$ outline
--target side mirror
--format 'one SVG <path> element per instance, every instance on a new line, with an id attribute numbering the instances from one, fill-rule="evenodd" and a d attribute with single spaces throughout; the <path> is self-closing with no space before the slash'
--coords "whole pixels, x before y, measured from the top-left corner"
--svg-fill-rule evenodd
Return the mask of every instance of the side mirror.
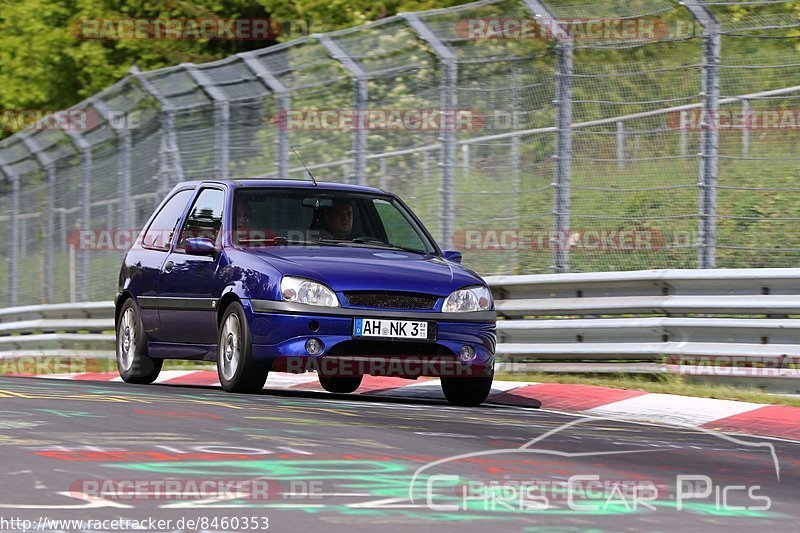
<path id="1" fill-rule="evenodd" d="M 461 252 L 453 250 L 445 250 L 443 253 L 444 258 L 449 261 L 457 263 L 462 263 L 462 256 Z"/>
<path id="2" fill-rule="evenodd" d="M 211 239 L 202 237 L 187 238 L 185 250 L 187 254 L 191 255 L 206 256 L 213 255 L 216 250 L 215 244 Z"/>

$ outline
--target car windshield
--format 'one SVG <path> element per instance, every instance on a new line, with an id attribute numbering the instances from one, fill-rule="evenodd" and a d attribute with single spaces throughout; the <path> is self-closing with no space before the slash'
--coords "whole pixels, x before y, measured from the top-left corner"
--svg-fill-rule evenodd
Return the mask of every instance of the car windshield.
<path id="1" fill-rule="evenodd" d="M 334 191 L 285 190 L 266 188 L 240 188 L 235 192 L 233 213 L 234 241 L 237 245 L 249 248 L 282 245 L 306 245 L 367 247 L 393 249 L 419 253 L 436 254 L 436 247 L 423 229 L 400 202 L 390 196 Z"/>

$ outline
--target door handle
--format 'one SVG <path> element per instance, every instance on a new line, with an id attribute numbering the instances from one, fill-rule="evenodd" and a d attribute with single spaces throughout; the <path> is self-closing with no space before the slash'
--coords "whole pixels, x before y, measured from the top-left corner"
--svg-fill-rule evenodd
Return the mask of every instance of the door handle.
<path id="1" fill-rule="evenodd" d="M 164 266 L 164 272 L 166 273 L 170 273 L 173 269 L 174 267 L 174 263 L 171 261 L 167 261 L 167 262 Z"/>

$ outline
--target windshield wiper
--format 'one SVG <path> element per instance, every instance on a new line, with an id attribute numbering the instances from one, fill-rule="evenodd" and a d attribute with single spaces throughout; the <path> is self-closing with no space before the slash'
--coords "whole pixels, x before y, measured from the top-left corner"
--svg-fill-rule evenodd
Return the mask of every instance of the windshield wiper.
<path id="1" fill-rule="evenodd" d="M 366 237 L 359 237 L 352 239 L 345 239 L 323 238 L 318 239 L 319 243 L 342 245 L 363 244 L 375 246 L 385 249 L 391 249 L 405 251 L 410 253 L 429 254 L 429 251 L 411 248 L 385 242 L 379 239 Z"/>
<path id="2" fill-rule="evenodd" d="M 385 242 L 379 239 L 370 238 L 366 237 L 359 237 L 352 240 L 352 242 L 362 244 L 372 244 L 391 249 L 395 249 L 413 253 L 428 254 L 427 250 L 421 250 Z"/>
<path id="3" fill-rule="evenodd" d="M 316 239 L 316 243 L 326 244 L 333 245 L 346 245 L 353 242 L 351 240 L 347 239 L 322 238 L 321 238 Z"/>
<path id="4" fill-rule="evenodd" d="M 246 244 L 253 243 L 262 243 L 272 245 L 315 245 L 315 242 L 296 239 L 290 239 L 280 236 L 271 237 L 248 239 L 239 239 L 240 243 Z"/>

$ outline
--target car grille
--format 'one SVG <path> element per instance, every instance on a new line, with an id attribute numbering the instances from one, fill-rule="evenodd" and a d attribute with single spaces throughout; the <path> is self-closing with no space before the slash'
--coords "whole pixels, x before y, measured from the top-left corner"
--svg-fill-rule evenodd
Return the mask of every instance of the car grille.
<path id="1" fill-rule="evenodd" d="M 433 309 L 438 298 L 435 296 L 413 293 L 383 292 L 346 292 L 345 295 L 349 303 L 354 306 L 382 309 L 409 309 L 428 310 Z"/>

